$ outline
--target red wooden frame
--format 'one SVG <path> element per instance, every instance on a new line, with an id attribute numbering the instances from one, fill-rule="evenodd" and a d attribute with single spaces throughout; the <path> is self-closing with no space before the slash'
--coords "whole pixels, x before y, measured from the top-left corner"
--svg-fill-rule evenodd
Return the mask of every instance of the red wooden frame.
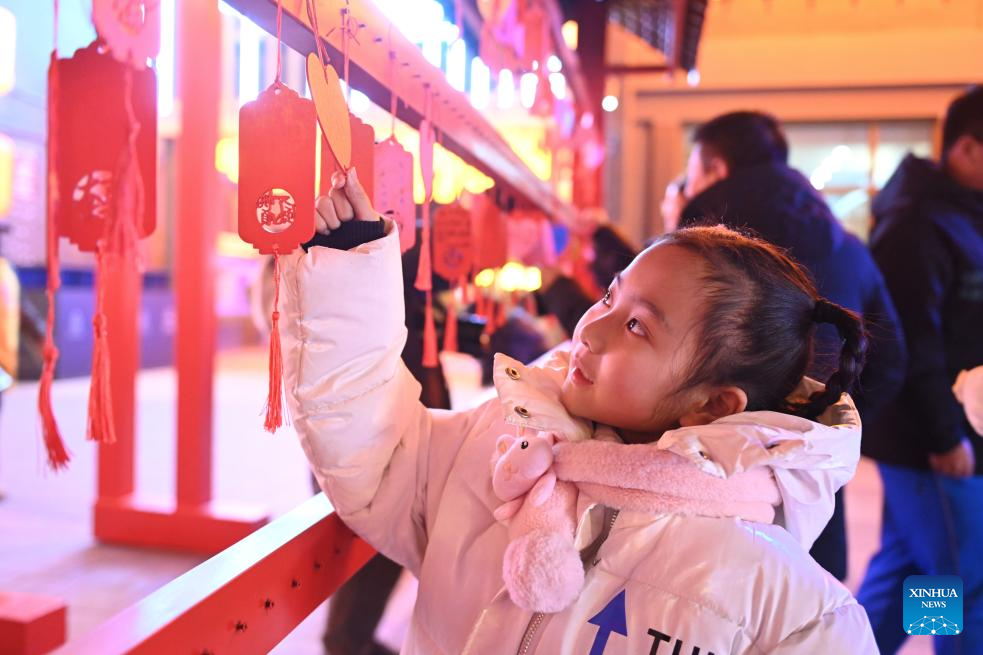
<path id="1" fill-rule="evenodd" d="M 267 653 L 374 555 L 373 549 L 353 534 L 336 515 L 324 495 L 320 493 L 283 516 L 181 576 L 56 652 L 64 654 L 149 653 L 234 654 Z"/>

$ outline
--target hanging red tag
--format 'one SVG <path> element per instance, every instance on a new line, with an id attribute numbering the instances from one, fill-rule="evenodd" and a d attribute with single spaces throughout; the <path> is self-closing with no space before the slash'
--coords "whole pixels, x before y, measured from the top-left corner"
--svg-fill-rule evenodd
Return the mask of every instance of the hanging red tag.
<path id="1" fill-rule="evenodd" d="M 479 55 L 481 59 L 489 68 L 493 76 L 497 77 L 504 67 L 504 56 L 502 51 L 502 47 L 499 43 L 492 29 L 487 24 L 482 27 L 479 39 Z"/>
<path id="2" fill-rule="evenodd" d="M 534 115 L 542 117 L 552 117 L 554 110 L 554 96 L 552 90 L 548 72 L 544 64 L 541 64 L 537 73 L 537 84 L 535 97 L 533 106 L 531 110 Z"/>
<path id="3" fill-rule="evenodd" d="M 374 146 L 374 168 L 375 172 L 373 201 L 376 210 L 395 221 L 398 226 L 401 252 L 405 252 L 413 247 L 416 241 L 416 212 L 413 200 L 413 155 L 391 137 Z"/>
<path id="4" fill-rule="evenodd" d="M 472 209 L 473 229 L 475 249 L 475 260 L 474 269 L 478 271 L 488 268 L 499 268 L 507 262 L 507 243 L 506 224 L 501 212 L 489 195 L 485 193 L 475 197 L 475 201 Z"/>
<path id="5" fill-rule="evenodd" d="M 539 212 L 522 210 L 513 212 L 506 221 L 508 240 L 508 259 L 520 262 L 527 266 L 542 266 L 551 265 L 555 260 L 555 249 L 553 243 L 553 236 L 549 221 L 543 213 Z"/>
<path id="6" fill-rule="evenodd" d="M 521 21 L 524 28 L 524 41 L 522 45 L 522 63 L 528 68 L 533 68 L 533 62 L 538 61 L 541 68 L 545 68 L 546 64 L 545 52 L 548 41 L 547 23 L 545 14 L 538 3 L 533 3 L 522 12 Z"/>
<path id="7" fill-rule="evenodd" d="M 58 142 L 53 161 L 58 182 L 58 202 L 55 208 L 55 222 L 59 235 L 66 237 L 84 251 L 95 253 L 98 241 L 107 235 L 107 225 L 114 218 L 118 200 L 126 194 L 127 187 L 120 185 L 124 178 L 133 179 L 129 139 L 131 127 L 126 108 L 126 74 L 132 75 L 130 98 L 134 118 L 139 127 L 135 142 L 136 162 L 142 186 L 142 209 L 137 216 L 129 217 L 138 237 L 148 236 L 155 227 L 156 133 L 157 119 L 156 80 L 154 70 L 129 71 L 94 42 L 68 59 L 57 59 L 53 65 L 58 81 L 54 103 Z"/>
<path id="8" fill-rule="evenodd" d="M 329 65 L 322 65 L 321 61 L 315 53 L 310 53 L 307 58 L 307 77 L 312 99 L 316 110 L 317 119 L 337 166 L 346 171 L 351 167 L 352 149 L 352 135 L 347 104 L 341 90 L 339 78 L 334 68 Z M 371 178 L 360 176 L 360 179 L 367 180 Z M 326 176 L 330 181 L 330 175 Z"/>
<path id="9" fill-rule="evenodd" d="M 354 115 L 349 114 L 349 122 L 351 134 L 351 145 L 350 166 L 358 171 L 358 180 L 364 180 L 363 186 L 369 198 L 374 198 L 375 176 L 375 151 L 374 130 L 372 126 L 362 121 Z M 319 195 L 326 195 L 331 189 L 332 173 L 341 170 L 328 148 L 322 147 L 321 158 L 321 171 Z"/>
<path id="10" fill-rule="evenodd" d="M 264 254 L 287 254 L 312 237 L 315 230 L 314 210 L 315 114 L 313 103 L 285 86 L 273 85 L 261 93 L 257 99 L 244 105 L 240 110 L 239 134 L 238 228 L 240 237 Z"/>
<path id="11" fill-rule="evenodd" d="M 139 70 L 147 68 L 147 61 L 156 57 L 160 48 L 160 0 L 93 0 L 92 6 L 93 20 L 97 33 L 108 45 L 114 58 Z"/>
<path id="12" fill-rule="evenodd" d="M 473 247 L 470 212 L 455 203 L 438 209 L 433 215 L 433 268 L 436 273 L 452 283 L 464 276 L 471 270 L 473 263 Z"/>

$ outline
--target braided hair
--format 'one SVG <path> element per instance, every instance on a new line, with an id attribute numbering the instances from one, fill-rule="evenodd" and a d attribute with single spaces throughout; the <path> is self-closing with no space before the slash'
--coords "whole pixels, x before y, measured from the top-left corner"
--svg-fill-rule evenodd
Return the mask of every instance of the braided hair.
<path id="1" fill-rule="evenodd" d="M 697 354 L 681 389 L 704 384 L 737 386 L 747 394 L 747 411 L 774 410 L 812 419 L 820 415 L 854 385 L 863 367 L 868 347 L 868 339 L 862 319 L 855 313 L 820 297 L 808 272 L 775 245 L 721 226 L 687 228 L 664 235 L 653 244 L 680 247 L 700 257 L 707 263 L 703 275 L 705 308 L 698 327 Z M 821 324 L 832 324 L 836 329 L 842 342 L 838 367 L 825 382 L 825 387 L 804 400 L 789 400 L 790 396 L 802 380 L 812 361 L 816 327 Z"/>

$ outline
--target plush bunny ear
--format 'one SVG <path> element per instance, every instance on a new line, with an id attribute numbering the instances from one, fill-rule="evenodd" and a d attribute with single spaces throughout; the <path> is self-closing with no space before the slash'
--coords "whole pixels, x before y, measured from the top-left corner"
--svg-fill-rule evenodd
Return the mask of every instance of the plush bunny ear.
<path id="1" fill-rule="evenodd" d="M 515 437 L 507 434 L 502 434 L 498 439 L 496 443 L 496 449 L 499 455 L 505 454 L 513 442 L 515 441 Z"/>

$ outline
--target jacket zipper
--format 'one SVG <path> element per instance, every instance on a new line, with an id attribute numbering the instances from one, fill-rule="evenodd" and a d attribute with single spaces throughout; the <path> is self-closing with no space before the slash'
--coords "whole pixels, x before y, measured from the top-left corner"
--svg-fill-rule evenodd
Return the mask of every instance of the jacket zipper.
<path id="1" fill-rule="evenodd" d="M 531 618 L 524 633 L 517 655 L 529 655 L 529 650 L 538 630 L 541 626 L 545 618 L 545 614 L 541 612 L 535 612 Z M 600 560 L 595 556 L 601 546 L 606 540 L 621 510 L 615 510 L 597 547 L 591 563 L 591 568 L 596 565 Z"/>

